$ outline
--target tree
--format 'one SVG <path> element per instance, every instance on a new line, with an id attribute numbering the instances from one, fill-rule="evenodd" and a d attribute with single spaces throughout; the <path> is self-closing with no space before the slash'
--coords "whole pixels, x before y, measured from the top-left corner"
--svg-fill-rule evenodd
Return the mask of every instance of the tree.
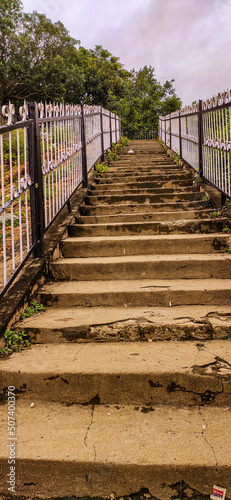
<path id="1" fill-rule="evenodd" d="M 162 86 L 155 77 L 154 70 L 151 66 L 145 66 L 138 71 L 132 70 L 131 77 L 126 83 L 126 90 L 123 97 L 119 99 L 111 93 L 110 95 L 109 108 L 120 115 L 121 117 L 123 131 L 126 135 L 131 136 L 136 133 L 141 133 L 153 130 L 157 130 L 158 126 L 158 118 L 159 114 L 167 114 L 180 108 L 181 103 L 180 99 L 176 96 L 173 86 L 173 80 L 167 82 Z"/>

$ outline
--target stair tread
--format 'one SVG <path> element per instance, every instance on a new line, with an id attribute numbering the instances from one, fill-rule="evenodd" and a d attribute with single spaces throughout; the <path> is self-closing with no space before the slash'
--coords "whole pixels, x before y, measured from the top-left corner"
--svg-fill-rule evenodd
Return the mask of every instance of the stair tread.
<path id="1" fill-rule="evenodd" d="M 183 254 L 161 255 L 163 254 L 147 255 L 129 255 L 101 257 L 102 256 L 92 257 L 86 257 L 85 259 L 76 257 L 64 258 L 51 262 L 51 267 L 52 265 L 59 266 L 66 265 L 79 264 L 83 266 L 90 264 L 96 264 L 131 263 L 135 263 L 139 264 L 146 262 L 154 262 L 152 263 L 161 262 L 175 262 L 184 263 L 190 261 L 193 263 L 198 261 L 202 263 L 205 262 L 218 262 L 231 261 L 231 255 L 227 253 L 223 254 L 223 253 L 207 255 L 203 254 L 191 254 L 187 253 L 187 255 Z"/>
<path id="2" fill-rule="evenodd" d="M 87 473 L 86 464 L 106 464 L 110 467 L 128 465 L 145 465 L 173 467 L 205 467 L 230 467 L 231 459 L 231 450 L 228 438 L 231 423 L 231 414 L 229 409 L 221 408 L 218 413 L 217 408 L 190 409 L 182 408 L 177 409 L 158 407 L 146 414 L 140 409 L 134 412 L 134 406 L 127 406 L 118 410 L 115 406 L 95 406 L 92 412 L 92 405 L 87 407 L 81 406 L 66 407 L 57 403 L 36 403 L 35 409 L 30 408 L 30 397 L 27 402 L 17 402 L 17 431 L 20 438 L 17 443 L 17 464 L 22 460 L 31 460 L 40 464 L 43 460 L 56 463 L 57 474 L 61 466 L 61 462 L 65 461 L 65 471 L 70 463 L 84 465 Z M 1 450 L 0 455 L 2 459 L 7 459 L 9 454 L 4 438 L 0 443 Z M 2 418 L 6 419 L 6 409 L 1 407 Z M 39 425 L 35 433 L 35 418 Z M 36 476 L 36 471 L 32 471 Z"/>
<path id="3" fill-rule="evenodd" d="M 53 328 L 74 327 L 84 325 L 104 325 L 111 324 L 116 322 L 134 320 L 149 322 L 154 325 L 186 325 L 207 322 L 209 321 L 212 325 L 224 325 L 229 326 L 231 323 L 231 308 L 228 306 L 212 305 L 208 306 L 194 305 L 184 305 L 186 306 L 160 307 L 108 307 L 93 307 L 89 308 L 79 307 L 71 307 L 67 309 L 56 307 L 50 307 L 41 314 L 33 316 L 22 321 L 19 325 L 20 329 L 39 328 Z"/>
<path id="4" fill-rule="evenodd" d="M 77 293 L 94 294 L 116 292 L 126 292 L 130 293 L 139 292 L 160 291 L 165 289 L 169 291 L 196 290 L 231 290 L 231 279 L 177 279 L 170 280 L 144 279 L 128 280 L 111 280 L 81 281 L 53 282 L 52 284 L 48 284 L 41 288 L 42 294 L 64 294 L 62 293 L 71 294 Z"/>

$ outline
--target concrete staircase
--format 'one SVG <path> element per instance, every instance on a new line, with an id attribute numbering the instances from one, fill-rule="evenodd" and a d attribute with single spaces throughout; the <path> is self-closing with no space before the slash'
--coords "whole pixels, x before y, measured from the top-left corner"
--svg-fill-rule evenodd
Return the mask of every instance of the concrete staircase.
<path id="1" fill-rule="evenodd" d="M 18 397 L 16 404 L 17 436 L 17 473 L 16 492 L 19 498 L 72 499 L 84 497 L 167 500 L 208 499 L 214 484 L 227 488 L 227 499 L 231 499 L 231 454 L 230 439 L 231 417 L 231 279 L 229 222 L 225 217 L 211 218 L 212 208 L 208 208 L 191 172 L 173 163 L 167 156 L 157 141 L 134 141 L 131 146 L 135 154 L 129 156 L 127 147 L 107 173 L 98 175 L 88 191 L 85 201 L 76 214 L 75 223 L 68 228 L 69 235 L 60 246 L 60 258 L 50 264 L 50 282 L 40 289 L 39 298 L 47 307 L 46 312 L 23 321 L 19 327 L 30 336 L 33 347 L 0 363 L 2 392 L 6 397 L 8 385 L 15 386 Z M 2 473 L 0 494 L 8 500 L 6 483 L 8 470 L 6 441 L 2 440 L 0 460 Z M 3 404 L 1 415 L 4 426 L 7 421 L 7 407 Z"/>

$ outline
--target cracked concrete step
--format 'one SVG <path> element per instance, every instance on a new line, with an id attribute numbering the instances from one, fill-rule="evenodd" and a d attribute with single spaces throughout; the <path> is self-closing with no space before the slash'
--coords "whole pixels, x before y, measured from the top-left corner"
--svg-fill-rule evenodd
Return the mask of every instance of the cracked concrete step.
<path id="1" fill-rule="evenodd" d="M 127 188 L 127 186 L 124 186 L 124 189 L 112 189 L 108 188 L 104 190 L 99 190 L 95 187 L 88 190 L 88 196 L 111 196 L 115 195 L 117 196 L 132 195 L 136 195 L 152 194 L 156 195 L 159 194 L 163 195 L 168 194 L 177 194 L 188 193 L 189 187 L 182 186 L 174 187 L 166 187 L 154 188 L 150 187 L 146 188 L 141 188 L 138 186 L 133 189 Z M 190 186 L 190 192 L 196 193 L 200 192 L 199 187 Z"/>
<path id="2" fill-rule="evenodd" d="M 189 180 L 171 181 L 167 182 L 163 181 L 161 182 L 141 181 L 136 180 L 133 182 L 126 182 L 126 188 L 133 189 L 149 188 L 153 188 L 158 189 L 156 188 L 180 187 L 188 187 L 193 185 L 193 180 Z M 89 189 L 94 190 L 102 191 L 110 189 L 111 190 L 123 190 L 124 186 L 124 183 L 118 182 L 117 183 L 113 182 L 111 183 L 95 182 Z"/>
<path id="3" fill-rule="evenodd" d="M 17 442 L 17 495 L 29 498 L 51 498 L 110 497 L 112 490 L 115 498 L 137 492 L 143 488 L 147 488 L 152 496 L 159 500 L 170 500 L 173 496 L 178 497 L 177 488 L 179 483 L 183 483 L 198 494 L 198 498 L 208 498 L 214 484 L 221 484 L 230 492 L 231 484 L 231 451 L 228 437 L 231 424 L 231 414 L 228 408 L 175 408 L 159 407 L 155 408 L 136 405 L 123 407 L 95 405 L 85 406 L 76 405 L 68 407 L 59 403 L 36 403 L 35 408 L 30 408 L 31 398 L 17 402 L 17 434 L 20 438 Z M 8 498 L 9 451 L 6 445 L 7 429 L 5 424 L 0 446 L 0 493 Z M 4 424 L 7 420 L 7 404 L 1 407 L 1 419 Z"/>
<path id="4" fill-rule="evenodd" d="M 39 290 L 39 298 L 43 304 L 47 306 L 66 307 L 79 306 L 83 307 L 114 306 L 136 307 L 149 306 L 157 306 L 166 307 L 170 305 L 174 306 L 181 305 L 229 305 L 231 298 L 231 280 L 214 279 L 176 280 L 169 282 L 169 280 L 140 279 L 138 280 L 123 280 L 89 281 L 57 282 L 46 285 Z"/>
<path id="5" fill-rule="evenodd" d="M 116 174 L 116 173 L 112 174 L 109 170 L 109 172 L 97 174 L 94 179 L 97 185 L 103 183 L 107 184 L 112 183 L 112 184 L 126 182 L 137 182 L 138 185 L 141 182 L 150 182 L 161 185 L 162 183 L 169 182 L 190 182 L 193 180 L 192 175 L 185 174 L 180 176 L 180 179 L 178 175 L 179 180 L 173 178 L 165 180 L 167 176 L 175 174 L 171 171 L 166 172 L 160 171 L 158 172 L 154 171 L 148 174 L 136 172 L 132 173 L 127 173 L 127 170 L 124 174 L 120 173 Z M 161 176 L 161 180 L 158 180 L 160 177 Z M 182 173 L 182 171 L 179 172 Z"/>
<path id="6" fill-rule="evenodd" d="M 78 224 L 102 223 L 119 222 L 127 222 L 156 221 L 154 222 L 184 219 L 189 219 L 208 218 L 211 212 L 211 208 L 207 210 L 184 211 L 160 212 L 156 211 L 152 213 L 141 213 L 129 213 L 104 215 L 90 216 L 85 215 L 81 216 L 77 214 L 75 217 L 75 222 Z"/>
<path id="7" fill-rule="evenodd" d="M 215 254 L 211 255 L 195 254 L 190 254 L 184 255 L 149 255 L 97 257 L 89 257 L 85 259 L 75 257 L 56 260 L 49 263 L 49 272 L 51 279 L 59 281 L 64 280 L 75 280 L 82 281 L 113 279 L 117 280 L 134 279 L 167 279 L 171 280 L 178 279 L 195 279 L 200 278 L 227 279 L 231 279 L 231 256 L 228 254 Z"/>
<path id="8" fill-rule="evenodd" d="M 97 179 L 101 178 L 105 181 L 110 182 L 114 182 L 117 180 L 121 182 L 122 180 L 127 179 L 139 178 L 140 179 L 148 179 L 153 182 L 163 182 L 173 180 L 171 181 L 178 180 L 192 180 L 192 174 L 187 174 L 183 171 L 177 172 L 173 171 L 158 171 L 153 169 L 149 171 L 137 172 L 137 175 L 132 169 L 130 172 L 126 169 L 123 171 L 118 172 L 115 170 L 111 170 L 103 174 L 97 175 Z"/>
<path id="9" fill-rule="evenodd" d="M 89 224 L 73 224 L 68 227 L 69 236 L 98 236 L 103 235 L 119 236 L 125 234 L 129 235 L 146 234 L 146 235 L 178 233 L 199 233 L 220 232 L 224 229 L 229 229 L 229 219 L 220 217 L 219 219 L 197 219 L 190 220 L 190 219 L 174 221 L 152 222 L 143 221 L 139 222 L 128 222 L 120 223 L 122 222 Z"/>
<path id="10" fill-rule="evenodd" d="M 50 307 L 44 312 L 23 320 L 17 326 L 17 330 L 26 332 L 32 343 L 40 343 L 93 342 L 136 342 L 172 340 L 196 340 L 200 342 L 213 339 L 231 339 L 231 311 L 230 306 L 199 306 L 155 307 L 94 307 L 88 308 L 74 307 L 65 308 Z"/>
<path id="11" fill-rule="evenodd" d="M 223 233 L 216 233 L 212 234 L 194 234 L 178 235 L 174 234 L 168 235 L 153 235 L 149 236 L 141 235 L 137 236 L 103 237 L 68 237 L 60 242 L 60 248 L 63 257 L 93 257 L 102 256 L 106 257 L 119 255 L 160 254 L 164 255 L 169 254 L 185 254 L 189 253 L 208 254 L 213 254 L 219 252 L 223 253 L 231 244 L 231 235 Z"/>
<path id="12" fill-rule="evenodd" d="M 231 407 L 231 342 L 219 340 L 213 340 L 202 344 L 191 341 L 140 343 L 133 342 L 121 343 L 90 343 L 78 345 L 70 343 L 63 344 L 35 345 L 30 350 L 15 354 L 0 364 L 1 395 L 5 394 L 7 386 L 14 386 L 16 392 L 35 401 L 47 401 L 77 404 L 85 404 L 97 399 L 98 404 L 116 404 L 125 405 L 129 404 L 146 405 L 191 406 L 210 405 Z"/>
<path id="13" fill-rule="evenodd" d="M 189 201 L 202 200 L 202 195 L 199 191 L 195 192 L 191 191 L 186 193 L 181 193 L 173 194 L 175 193 L 157 194 L 150 193 L 144 194 L 135 193 L 129 194 L 115 195 L 87 195 L 85 198 L 85 203 L 89 205 L 102 204 L 120 204 L 121 202 L 126 203 L 151 203 L 160 202 L 158 203 L 172 202 L 170 201 L 180 202 Z"/>
<path id="14" fill-rule="evenodd" d="M 180 203 L 180 202 L 151 203 L 144 204 L 140 203 L 136 205 L 134 204 L 122 203 L 114 205 L 107 204 L 101 205 L 90 205 L 82 204 L 79 209 L 81 215 L 98 215 L 114 213 L 118 214 L 121 213 L 131 213 L 144 212 L 148 213 L 156 211 L 172 211 L 179 210 L 186 211 L 194 209 L 203 209 L 207 208 L 207 203 L 201 200 L 197 200 L 196 201 L 184 202 Z"/>

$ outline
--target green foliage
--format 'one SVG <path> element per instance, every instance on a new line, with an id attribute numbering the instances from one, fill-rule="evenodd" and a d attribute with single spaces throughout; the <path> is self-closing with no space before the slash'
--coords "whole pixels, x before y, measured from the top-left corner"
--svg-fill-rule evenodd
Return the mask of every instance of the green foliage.
<path id="1" fill-rule="evenodd" d="M 123 132 L 128 136 L 158 129 L 158 114 L 168 114 L 180 108 L 181 102 L 175 93 L 173 86 L 173 80 L 167 81 L 162 85 L 157 80 L 154 73 L 154 68 L 145 66 L 138 71 L 126 71 L 118 57 L 114 56 L 100 45 L 96 45 L 94 49 L 88 50 L 81 46 L 79 41 L 71 37 L 68 31 L 61 22 L 52 23 L 46 16 L 35 11 L 31 13 L 23 13 L 21 0 L 0 0 L 0 105 L 7 104 L 9 98 L 17 106 L 23 99 L 60 101 L 101 105 L 121 116 Z"/>
<path id="2" fill-rule="evenodd" d="M 208 192 L 205 192 L 202 198 L 202 201 L 208 201 L 209 200 L 209 196 Z"/>
<path id="3" fill-rule="evenodd" d="M 119 140 L 119 145 L 123 147 L 129 144 L 130 142 L 130 140 L 125 136 L 121 135 L 120 139 Z"/>
<path id="4" fill-rule="evenodd" d="M 104 164 L 97 164 L 95 174 L 97 175 L 99 173 L 107 172 L 109 169 L 108 165 Z"/>
<path id="5" fill-rule="evenodd" d="M 32 302 L 31 300 L 31 305 L 26 307 L 23 313 L 20 314 L 20 318 L 23 319 L 27 318 L 31 316 L 40 312 L 45 311 L 46 308 L 42 305 L 44 304 L 39 304 L 37 301 L 33 300 Z"/>
<path id="6" fill-rule="evenodd" d="M 203 183 L 203 179 L 199 177 L 197 178 L 196 179 L 196 183 L 199 184 Z"/>
<path id="7" fill-rule="evenodd" d="M 227 253 L 231 253 L 231 246 L 230 246 L 226 248 L 224 252 Z"/>
<path id="8" fill-rule="evenodd" d="M 210 213 L 209 216 L 210 219 L 220 217 L 221 216 L 221 212 L 217 211 L 214 211 Z"/>
<path id="9" fill-rule="evenodd" d="M 224 227 L 222 230 L 222 232 L 229 232 L 230 229 L 228 227 Z"/>
<path id="10" fill-rule="evenodd" d="M 116 153 L 117 152 L 109 151 L 107 153 L 108 158 L 108 162 L 113 162 L 119 159 L 119 158 Z"/>
<path id="11" fill-rule="evenodd" d="M 30 348 L 30 344 L 27 335 L 23 332 L 17 332 L 13 329 L 11 329 L 6 331 L 4 335 L 5 345 L 1 350 L 0 348 L 0 355 L 9 354 L 13 352 L 19 352 L 24 349 Z"/>
<path id="12" fill-rule="evenodd" d="M 178 164 L 180 159 L 180 155 L 178 151 L 176 149 L 176 154 L 171 156 L 173 157 L 172 158 L 175 162 L 176 163 Z"/>

